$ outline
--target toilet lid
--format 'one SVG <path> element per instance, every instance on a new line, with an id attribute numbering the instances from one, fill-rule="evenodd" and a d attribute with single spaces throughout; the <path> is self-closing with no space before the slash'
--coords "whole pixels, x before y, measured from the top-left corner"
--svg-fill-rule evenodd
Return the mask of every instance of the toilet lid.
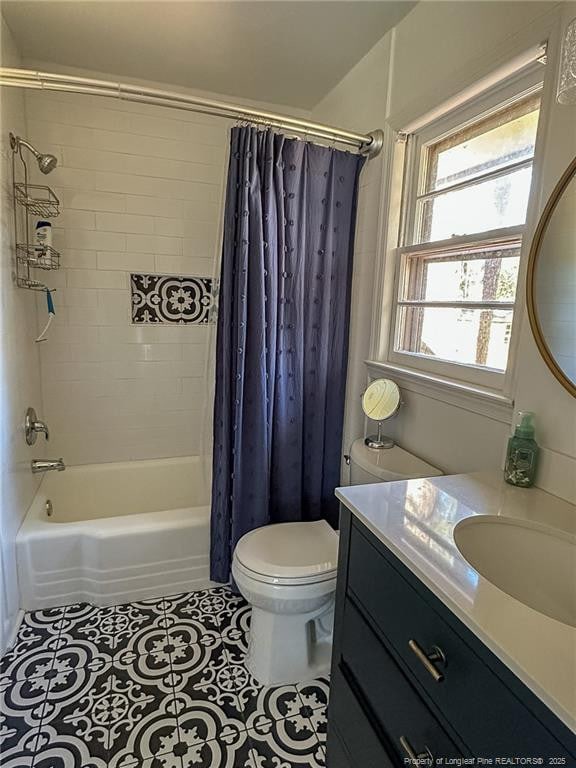
<path id="1" fill-rule="evenodd" d="M 333 576 L 337 568 L 338 537 L 334 530 L 324 521 L 297 523 L 283 523 L 266 526 L 250 532 L 241 538 L 235 549 L 235 557 L 240 564 L 251 571 L 266 577 L 300 580 L 312 577 Z"/>

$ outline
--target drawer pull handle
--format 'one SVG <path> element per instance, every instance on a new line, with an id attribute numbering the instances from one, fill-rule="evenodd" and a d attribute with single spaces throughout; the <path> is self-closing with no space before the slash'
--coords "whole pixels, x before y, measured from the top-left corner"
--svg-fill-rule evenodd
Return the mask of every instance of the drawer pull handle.
<path id="1" fill-rule="evenodd" d="M 419 753 L 414 750 L 408 740 L 405 736 L 400 736 L 400 743 L 407 757 L 412 761 L 414 765 L 422 764 L 426 764 L 431 766 L 434 765 L 434 758 L 431 752 L 427 746 L 424 746 L 424 751 Z"/>
<path id="2" fill-rule="evenodd" d="M 410 639 L 408 644 L 410 648 L 425 668 L 436 682 L 442 682 L 445 676 L 436 668 L 435 664 L 441 664 L 446 666 L 446 657 L 444 653 L 438 646 L 434 645 L 429 653 L 423 650 L 416 640 Z"/>

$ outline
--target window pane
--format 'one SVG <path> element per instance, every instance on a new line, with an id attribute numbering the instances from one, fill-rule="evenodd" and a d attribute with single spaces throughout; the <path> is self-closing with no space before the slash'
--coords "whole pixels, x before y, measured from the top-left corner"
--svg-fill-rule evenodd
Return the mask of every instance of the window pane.
<path id="1" fill-rule="evenodd" d="M 500 228 L 521 225 L 525 222 L 532 172 L 531 166 L 497 178 L 485 181 L 457 191 L 449 192 L 419 203 L 422 213 L 422 224 L 420 242 L 427 242 L 445 239 L 455 236 L 478 233 Z"/>
<path id="2" fill-rule="evenodd" d="M 407 270 L 401 297 L 406 300 L 447 301 L 453 302 L 464 301 L 492 301 L 513 302 L 515 298 L 520 256 L 519 245 L 512 247 L 497 247 L 480 250 L 455 252 L 430 256 L 408 256 L 407 261 Z"/>
<path id="3" fill-rule="evenodd" d="M 434 358 L 458 363 L 485 366 L 499 370 L 505 370 L 507 361 L 513 314 L 512 310 L 487 310 L 454 308 L 410 307 L 399 307 L 399 334 L 397 350 L 416 353 Z"/>
<path id="4" fill-rule="evenodd" d="M 532 98 L 463 130 L 431 147 L 429 151 L 429 169 L 427 177 L 426 191 L 437 190 L 461 181 L 471 180 L 486 172 L 496 170 L 512 163 L 533 157 L 539 110 L 539 97 Z"/>

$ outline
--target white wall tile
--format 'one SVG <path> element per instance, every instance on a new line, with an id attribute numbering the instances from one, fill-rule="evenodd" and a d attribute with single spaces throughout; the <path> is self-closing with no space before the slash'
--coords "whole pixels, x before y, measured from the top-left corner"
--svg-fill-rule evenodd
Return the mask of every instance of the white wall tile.
<path id="1" fill-rule="evenodd" d="M 94 213 L 90 211 L 82 210 L 64 209 L 60 218 L 57 220 L 58 228 L 71 229 L 94 230 L 96 227 L 96 218 Z"/>
<path id="2" fill-rule="evenodd" d="M 184 215 L 184 206 L 188 204 L 181 200 L 156 196 L 132 195 L 125 195 L 126 207 L 126 212 L 136 214 L 148 215 L 153 217 L 176 218 L 182 218 Z M 202 206 L 204 203 L 198 200 L 198 205 Z"/>
<path id="3" fill-rule="evenodd" d="M 49 144 L 95 150 L 105 150 L 134 155 L 138 155 L 177 160 L 185 160 L 209 164 L 219 162 L 223 154 L 222 148 L 204 144 L 197 140 L 183 141 L 162 137 L 138 135 L 124 130 L 109 131 L 97 128 L 35 120 L 32 125 L 30 133 L 34 138 L 41 138 Z"/>
<path id="4" fill-rule="evenodd" d="M 60 309 L 62 306 L 85 307 L 96 307 L 98 304 L 98 293 L 95 289 L 67 287 L 59 290 L 54 298 L 55 303 Z"/>
<path id="5" fill-rule="evenodd" d="M 128 214 L 98 213 L 96 216 L 96 228 L 110 232 L 137 233 L 138 234 L 151 234 L 155 231 L 153 221 L 150 217 Z"/>
<path id="6" fill-rule="evenodd" d="M 56 192 L 60 199 L 64 210 L 74 209 L 92 211 L 125 212 L 127 207 L 125 195 L 117 194 L 85 191 L 81 189 L 64 189 L 57 189 Z"/>
<path id="7" fill-rule="evenodd" d="M 185 221 L 190 222 L 207 221 L 219 224 L 221 219 L 221 201 L 201 200 L 195 201 L 182 201 L 182 216 Z M 224 181 L 223 176 L 221 181 Z"/>
<path id="8" fill-rule="evenodd" d="M 127 301 L 125 309 L 121 307 L 119 309 L 113 308 L 102 309 L 99 305 L 99 307 L 80 308 L 74 307 L 67 308 L 68 312 L 68 323 L 73 326 L 75 325 L 84 326 L 118 326 L 130 322 L 130 310 Z"/>
<path id="9" fill-rule="evenodd" d="M 195 201 L 210 200 L 217 203 L 220 198 L 220 185 L 149 177 L 108 172 L 96 172 L 77 171 L 70 169 L 62 169 L 62 173 L 67 170 L 72 174 L 86 174 L 90 176 L 93 186 L 97 191 L 124 193 L 131 195 L 144 195 L 172 199 Z M 74 186 L 68 183 L 62 186 Z"/>
<path id="10" fill-rule="evenodd" d="M 153 271 L 155 266 L 155 260 L 154 255 L 150 254 L 123 252 L 108 252 L 104 251 L 97 254 L 97 268 L 103 270 L 116 270 L 132 272 L 146 272 Z"/>
<path id="11" fill-rule="evenodd" d="M 126 237 L 126 246 L 128 251 L 137 251 L 148 254 L 182 255 L 182 239 L 173 237 L 165 237 L 156 235 L 134 234 L 128 234 Z"/>
<path id="12" fill-rule="evenodd" d="M 65 249 L 60 250 L 61 257 L 60 262 L 61 268 L 66 269 L 70 268 L 77 269 L 97 269 L 97 260 L 95 251 L 74 249 L 73 250 Z"/>
<path id="13" fill-rule="evenodd" d="M 54 241 L 58 248 L 68 249 L 121 251 L 126 249 L 126 235 L 121 233 L 83 230 L 77 229 L 63 229 L 54 227 Z"/>
<path id="14" fill-rule="evenodd" d="M 42 367 L 42 372 L 43 380 L 50 381 L 70 381 L 93 380 L 106 378 L 106 369 L 98 362 L 59 362 L 45 361 Z"/>
<path id="15" fill-rule="evenodd" d="M 221 177 L 223 169 L 223 159 L 213 164 L 190 162 L 184 159 L 172 160 L 150 156 L 125 154 L 114 151 L 104 151 L 92 150 L 88 152 L 84 149 L 71 148 L 65 147 L 63 151 L 62 166 L 68 168 L 85 169 L 89 170 L 119 172 L 140 176 L 217 184 Z"/>
<path id="16" fill-rule="evenodd" d="M 127 289 L 127 278 L 125 273 L 113 270 L 104 270 L 98 269 L 94 270 L 84 269 L 80 270 L 70 269 L 67 272 L 67 283 L 68 287 L 77 288 L 90 288 Z"/>
<path id="17" fill-rule="evenodd" d="M 214 260 L 207 258 L 199 258 L 189 254 L 181 256 L 159 255 L 154 256 L 155 272 L 160 273 L 206 277 L 212 277 L 214 268 Z"/>
<path id="18" fill-rule="evenodd" d="M 210 408 L 212 395 L 205 376 L 208 351 L 214 348 L 215 326 L 132 325 L 128 275 L 132 272 L 212 276 L 220 222 L 228 138 L 226 121 L 141 105 L 120 103 L 62 93 L 31 92 L 26 94 L 31 140 L 51 148 L 61 162 L 50 178 L 61 201 L 62 213 L 54 229 L 54 245 L 61 250 L 61 270 L 48 276 L 50 285 L 58 289 L 55 298 L 57 313 L 48 341 L 41 349 L 45 410 L 52 423 L 52 448 L 70 464 L 192 454 L 202 448 L 205 411 Z M 40 313 L 46 312 L 42 300 L 37 301 Z"/>
<path id="19" fill-rule="evenodd" d="M 42 345 L 43 349 L 50 349 L 52 343 L 77 343 L 82 344 L 97 343 L 99 340 L 99 333 L 97 328 L 87 327 L 70 326 L 68 323 L 64 324 L 60 324 L 56 323 L 51 326 L 51 332 L 46 342 Z"/>
<path id="20" fill-rule="evenodd" d="M 131 298 L 128 290 L 102 289 L 98 289 L 98 306 L 105 312 L 121 312 L 125 310 L 130 313 L 131 311 Z M 126 273 L 119 273 L 123 278 L 127 278 Z"/>
<path id="21" fill-rule="evenodd" d="M 89 171 L 76 169 L 65 167 L 60 163 L 50 174 L 50 181 L 56 188 L 73 188 L 88 191 L 95 189 L 95 181 L 94 174 Z M 38 141 L 43 141 L 43 139 L 38 139 Z"/>

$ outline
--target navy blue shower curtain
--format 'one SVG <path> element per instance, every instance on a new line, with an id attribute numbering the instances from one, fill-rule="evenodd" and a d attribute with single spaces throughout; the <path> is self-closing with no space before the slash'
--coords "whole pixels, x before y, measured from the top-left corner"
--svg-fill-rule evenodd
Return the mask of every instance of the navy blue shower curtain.
<path id="1" fill-rule="evenodd" d="M 221 582 L 229 581 L 233 549 L 241 535 L 268 523 L 325 519 L 335 527 L 339 508 L 333 493 L 339 479 L 347 358 L 353 246 L 359 173 L 364 161 L 360 156 L 249 127 L 232 129 L 224 229 L 217 336 L 211 528 L 211 579 Z"/>

